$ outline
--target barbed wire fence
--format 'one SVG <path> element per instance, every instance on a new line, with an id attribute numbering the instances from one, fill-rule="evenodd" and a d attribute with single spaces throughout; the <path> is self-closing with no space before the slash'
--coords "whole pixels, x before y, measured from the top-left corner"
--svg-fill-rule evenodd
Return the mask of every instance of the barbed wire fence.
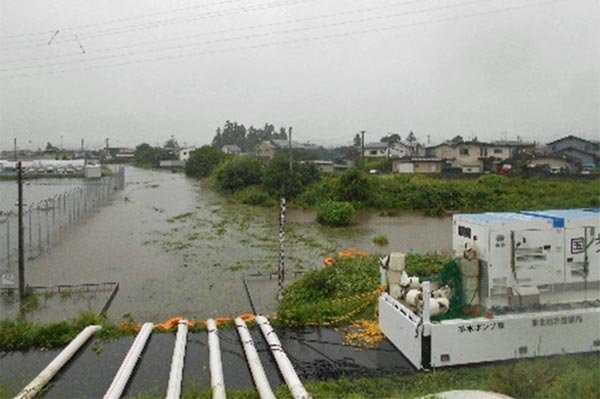
<path id="1" fill-rule="evenodd" d="M 115 191 L 123 189 L 125 184 L 124 168 L 119 168 L 114 175 L 108 176 L 93 180 L 87 180 L 84 185 L 35 203 L 24 204 L 23 214 L 24 236 L 24 249 L 26 261 L 37 258 L 50 250 L 52 246 L 61 241 L 70 227 L 91 215 L 94 211 L 108 202 Z M 17 209 L 6 212 L 0 212 L 0 287 L 11 288 L 16 286 L 17 282 L 16 270 L 18 263 L 18 224 Z"/>

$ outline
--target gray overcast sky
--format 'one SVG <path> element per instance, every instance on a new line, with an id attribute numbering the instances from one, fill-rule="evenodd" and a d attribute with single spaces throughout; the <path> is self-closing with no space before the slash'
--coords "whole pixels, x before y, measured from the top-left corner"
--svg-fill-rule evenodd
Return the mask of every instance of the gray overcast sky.
<path id="1" fill-rule="evenodd" d="M 430 134 L 432 144 L 459 135 L 487 140 L 516 137 L 545 142 L 571 133 L 592 139 L 600 139 L 600 2 L 596 0 L 537 1 L 533 0 L 197 0 L 178 1 L 136 0 L 1 0 L 0 11 L 0 149 L 12 148 L 13 136 L 24 146 L 43 147 L 47 141 L 77 148 L 82 137 L 89 146 L 100 147 L 108 136 L 112 146 L 133 146 L 142 142 L 162 143 L 171 135 L 192 146 L 210 143 L 216 128 L 228 119 L 249 125 L 293 126 L 295 139 L 326 145 L 348 144 L 358 130 L 367 130 L 367 141 L 376 141 L 390 131 L 405 136 L 411 129 L 423 143 Z"/>

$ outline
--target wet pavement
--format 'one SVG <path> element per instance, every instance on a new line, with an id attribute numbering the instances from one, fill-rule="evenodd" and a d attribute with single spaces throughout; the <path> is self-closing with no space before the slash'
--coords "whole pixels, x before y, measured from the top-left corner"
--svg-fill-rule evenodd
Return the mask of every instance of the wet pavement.
<path id="1" fill-rule="evenodd" d="M 301 380 L 306 381 L 324 380 L 345 377 L 398 375 L 415 372 L 406 359 L 387 341 L 383 341 L 379 347 L 372 349 L 360 349 L 342 345 L 342 335 L 332 329 L 309 329 L 300 331 L 278 330 L 278 335 Z M 57 376 L 46 391 L 44 398 L 98 398 L 104 395 L 130 346 L 133 341 L 133 337 L 105 343 L 91 341 L 80 352 Z M 155 333 L 151 337 L 128 385 L 125 396 L 150 395 L 163 396 L 166 392 L 175 337 L 174 333 L 166 334 Z M 15 394 L 33 378 L 58 354 L 59 350 L 37 351 L 0 353 L 0 385 L 8 396 Z M 237 332 L 232 329 L 219 331 L 225 385 L 227 389 L 241 389 L 254 387 Z M 209 355 L 206 332 L 188 334 L 185 361 L 182 392 L 192 388 L 203 390 L 210 389 Z M 259 330 L 253 327 L 251 333 L 270 384 L 273 388 L 283 383 L 275 362 Z"/>

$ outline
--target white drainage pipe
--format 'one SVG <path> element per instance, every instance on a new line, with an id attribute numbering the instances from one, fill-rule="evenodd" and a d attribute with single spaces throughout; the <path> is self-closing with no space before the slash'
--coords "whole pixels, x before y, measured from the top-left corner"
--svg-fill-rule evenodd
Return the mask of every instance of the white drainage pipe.
<path id="1" fill-rule="evenodd" d="M 256 321 L 269 345 L 269 346 L 281 373 L 294 399 L 312 399 L 311 395 L 306 390 L 297 375 L 291 362 L 285 353 L 279 340 L 275 332 L 266 317 L 262 316 L 257 316 Z"/>
<path id="2" fill-rule="evenodd" d="M 43 388 L 60 370 L 92 335 L 102 328 L 98 325 L 93 325 L 85 328 L 42 370 L 24 389 L 13 398 L 15 399 L 25 399 L 34 398 Z"/>
<path id="3" fill-rule="evenodd" d="M 175 344 L 173 354 L 169 379 L 166 399 L 179 399 L 180 397 L 182 380 L 187 337 L 188 326 L 187 325 L 187 320 L 179 320 Z"/>
<path id="4" fill-rule="evenodd" d="M 220 348 L 217 325 L 214 319 L 207 319 L 209 354 L 210 370 L 211 379 L 212 397 L 214 399 L 226 399 L 224 381 Z"/>
<path id="5" fill-rule="evenodd" d="M 235 324 L 241 339 L 248 364 L 259 395 L 261 399 L 276 399 L 271 389 L 253 341 L 246 324 L 243 319 L 239 317 L 235 319 Z"/>
<path id="6" fill-rule="evenodd" d="M 152 331 L 155 326 L 151 323 L 144 323 L 127 354 L 103 399 L 119 399 L 123 392 L 138 360 Z"/>

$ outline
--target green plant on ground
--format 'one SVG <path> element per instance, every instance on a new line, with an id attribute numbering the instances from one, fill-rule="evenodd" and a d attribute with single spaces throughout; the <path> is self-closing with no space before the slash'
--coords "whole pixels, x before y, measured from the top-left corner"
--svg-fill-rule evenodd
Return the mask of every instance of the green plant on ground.
<path id="1" fill-rule="evenodd" d="M 232 193 L 250 186 L 257 185 L 261 183 L 262 176 L 264 167 L 264 163 L 260 160 L 251 156 L 236 156 L 225 161 L 215 168 L 211 174 L 211 179 L 213 187 L 218 191 L 228 193 Z"/>
<path id="2" fill-rule="evenodd" d="M 389 241 L 387 236 L 385 235 L 378 235 L 373 238 L 373 243 L 376 245 L 381 246 L 385 246 L 389 244 Z"/>
<path id="3" fill-rule="evenodd" d="M 367 296 L 378 289 L 380 283 L 379 256 L 375 255 L 347 258 L 335 258 L 334 265 L 309 272 L 288 286 L 278 308 L 278 323 L 287 326 L 298 327 L 308 325 L 317 325 L 326 321 L 330 321 L 345 315 L 369 301 L 374 302 L 374 297 Z M 439 274 L 449 259 L 438 255 L 424 255 L 408 254 L 406 259 L 407 269 L 411 275 L 431 276 Z M 374 314 L 374 306 L 367 306 L 364 311 L 355 316 L 373 320 Z M 353 321 L 351 319 L 343 319 L 344 323 Z"/>
<path id="4" fill-rule="evenodd" d="M 73 320 L 47 324 L 35 323 L 21 319 L 13 320 L 0 320 L 0 351 L 27 350 L 31 348 L 50 348 L 64 346 L 69 342 L 84 328 L 89 325 L 98 324 L 103 328 L 95 335 L 102 339 L 110 339 L 119 337 L 127 334 L 103 316 L 99 316 L 92 312 L 88 312 L 81 314 Z"/>
<path id="5" fill-rule="evenodd" d="M 245 204 L 254 205 L 263 205 L 267 204 L 272 201 L 270 196 L 259 186 L 250 186 L 235 193 L 235 197 L 241 202 Z"/>
<path id="6" fill-rule="evenodd" d="M 352 225 L 355 211 L 353 205 L 347 202 L 333 201 L 328 201 L 319 205 L 317 212 L 317 222 L 323 225 L 335 227 L 342 227 Z"/>
<path id="7" fill-rule="evenodd" d="M 185 166 L 185 172 L 187 176 L 194 177 L 208 177 L 211 173 L 226 157 L 226 156 L 221 149 L 211 146 L 205 145 L 191 152 L 188 160 Z"/>

